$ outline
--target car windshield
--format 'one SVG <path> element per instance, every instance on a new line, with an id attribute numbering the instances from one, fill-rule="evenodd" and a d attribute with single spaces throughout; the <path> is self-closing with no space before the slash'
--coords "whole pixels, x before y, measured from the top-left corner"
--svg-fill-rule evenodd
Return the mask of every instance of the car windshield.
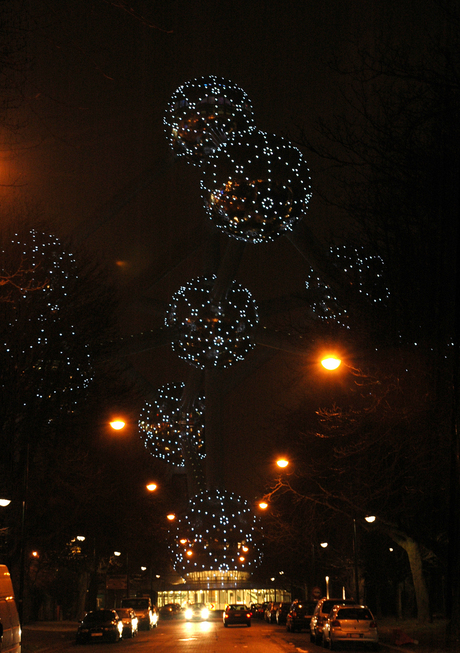
<path id="1" fill-rule="evenodd" d="M 337 614 L 337 619 L 350 620 L 372 620 L 372 616 L 369 610 L 362 608 L 345 608 L 339 610 Z"/>
<path id="2" fill-rule="evenodd" d="M 228 605 L 228 610 L 235 611 L 247 611 L 247 607 L 244 605 L 230 605 L 229 607 Z"/>
<path id="3" fill-rule="evenodd" d="M 339 600 L 330 600 L 324 602 L 321 608 L 321 612 L 324 613 L 329 614 L 334 606 L 335 605 L 345 605 L 346 603 L 345 601 Z M 353 601 L 348 602 L 353 604 Z"/>
<path id="4" fill-rule="evenodd" d="M 316 604 L 317 603 L 310 603 L 306 602 L 308 603 L 299 603 L 296 609 L 304 611 L 304 612 L 308 612 L 308 614 L 313 614 Z M 295 606 L 292 607 L 295 608 Z"/>
<path id="5" fill-rule="evenodd" d="M 134 609 L 144 610 L 149 608 L 149 603 L 148 599 L 129 599 L 129 601 L 127 600 L 123 600 L 124 605 L 128 607 L 130 607 Z"/>
<path id="6" fill-rule="evenodd" d="M 85 616 L 83 621 L 86 623 L 91 623 L 103 621 L 110 621 L 114 619 L 114 612 L 110 610 L 102 610 L 95 612 L 90 612 Z"/>
<path id="7" fill-rule="evenodd" d="M 127 608 L 117 608 L 117 612 L 119 616 L 119 617 L 123 618 L 130 617 L 131 615 L 131 609 Z"/>

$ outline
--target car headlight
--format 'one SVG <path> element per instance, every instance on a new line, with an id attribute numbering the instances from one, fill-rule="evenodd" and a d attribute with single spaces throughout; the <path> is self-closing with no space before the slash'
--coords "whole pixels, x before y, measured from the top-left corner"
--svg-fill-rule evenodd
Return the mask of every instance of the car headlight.
<path id="1" fill-rule="evenodd" d="M 201 612 L 201 618 L 206 620 L 209 616 L 209 610 L 206 608 L 204 608 Z"/>
<path id="2" fill-rule="evenodd" d="M 190 609 L 186 609 L 185 614 L 186 619 L 191 619 L 193 615 L 193 611 Z"/>

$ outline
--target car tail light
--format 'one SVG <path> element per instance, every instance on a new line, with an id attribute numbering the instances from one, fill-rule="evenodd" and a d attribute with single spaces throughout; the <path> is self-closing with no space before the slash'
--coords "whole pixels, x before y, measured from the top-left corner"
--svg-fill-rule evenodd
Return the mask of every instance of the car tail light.
<path id="1" fill-rule="evenodd" d="M 339 620 L 335 619 L 331 622 L 331 627 L 334 628 L 341 628 L 341 622 Z"/>
<path id="2" fill-rule="evenodd" d="M 370 628 L 377 628 L 377 623 L 375 621 L 371 621 L 370 624 Z"/>
<path id="3" fill-rule="evenodd" d="M 228 613 L 225 613 L 224 617 L 226 618 L 224 619 L 228 619 L 229 616 Z"/>
<path id="4" fill-rule="evenodd" d="M 251 614 L 250 612 L 246 614 L 247 619 L 248 618 L 251 618 L 252 614 L 252 612 Z"/>

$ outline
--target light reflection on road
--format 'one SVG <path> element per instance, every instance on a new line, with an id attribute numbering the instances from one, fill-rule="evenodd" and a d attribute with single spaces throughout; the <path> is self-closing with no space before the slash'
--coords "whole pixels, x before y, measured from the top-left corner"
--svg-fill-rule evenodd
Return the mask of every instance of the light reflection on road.
<path id="1" fill-rule="evenodd" d="M 187 622 L 184 624 L 186 633 L 207 633 L 211 631 L 213 627 L 210 622 Z M 197 639 L 197 636 L 193 637 L 180 638 L 179 641 L 187 641 Z"/>

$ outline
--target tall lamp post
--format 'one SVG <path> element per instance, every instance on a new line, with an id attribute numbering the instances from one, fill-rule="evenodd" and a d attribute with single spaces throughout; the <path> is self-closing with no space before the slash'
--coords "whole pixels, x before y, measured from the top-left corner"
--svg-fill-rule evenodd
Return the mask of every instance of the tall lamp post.
<path id="1" fill-rule="evenodd" d="M 360 603 L 359 581 L 358 562 L 358 552 L 357 533 L 357 529 L 356 520 L 357 519 L 353 518 L 353 544 L 354 566 L 355 596 L 356 603 Z"/>
<path id="2" fill-rule="evenodd" d="M 27 534 L 27 504 L 28 496 L 29 474 L 29 451 L 30 447 L 29 443 L 29 439 L 27 439 L 25 454 L 26 458 L 25 461 L 23 485 L 22 510 L 21 517 L 20 558 L 20 573 L 18 599 L 18 613 L 21 625 L 23 625 L 24 611 L 24 599 L 25 577 L 26 544 Z"/>

